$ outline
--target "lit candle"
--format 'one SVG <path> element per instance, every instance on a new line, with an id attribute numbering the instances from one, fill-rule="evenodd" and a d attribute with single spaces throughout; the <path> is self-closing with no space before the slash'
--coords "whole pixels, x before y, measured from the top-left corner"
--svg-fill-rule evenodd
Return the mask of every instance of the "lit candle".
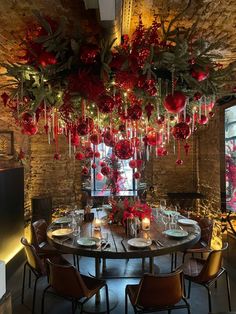
<path id="1" fill-rule="evenodd" d="M 99 218 L 95 218 L 93 225 L 94 223 L 94 229 L 96 230 L 100 230 L 101 224 L 101 220 Z"/>
<path id="2" fill-rule="evenodd" d="M 142 230 L 150 230 L 150 219 L 146 217 L 142 219 Z"/>

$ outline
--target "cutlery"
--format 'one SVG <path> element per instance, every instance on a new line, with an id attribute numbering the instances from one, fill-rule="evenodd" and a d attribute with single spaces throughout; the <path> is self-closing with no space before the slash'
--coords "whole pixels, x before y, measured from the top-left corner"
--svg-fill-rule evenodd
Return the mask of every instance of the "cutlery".
<path id="1" fill-rule="evenodd" d="M 164 244 L 162 243 L 158 240 L 151 240 L 154 242 L 158 245 L 162 247 L 164 247 Z"/>
<path id="2" fill-rule="evenodd" d="M 108 242 L 100 249 L 103 250 L 104 250 L 110 246 L 110 243 Z"/>
<path id="3" fill-rule="evenodd" d="M 61 243 L 63 243 L 71 239 L 72 238 L 68 237 L 62 240 L 61 239 Z"/>

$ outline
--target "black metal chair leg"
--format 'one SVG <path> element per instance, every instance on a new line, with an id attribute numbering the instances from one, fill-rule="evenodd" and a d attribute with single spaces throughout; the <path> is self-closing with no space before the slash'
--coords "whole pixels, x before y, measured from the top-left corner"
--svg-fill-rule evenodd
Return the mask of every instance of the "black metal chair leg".
<path id="1" fill-rule="evenodd" d="M 187 298 L 190 298 L 191 290 L 191 281 L 189 280 L 188 290 L 188 294 Z"/>
<path id="2" fill-rule="evenodd" d="M 208 294 L 209 309 L 210 314 L 212 311 L 211 296 L 211 292 L 209 288 L 210 287 L 205 286 L 207 290 Z"/>
<path id="3" fill-rule="evenodd" d="M 173 270 L 173 266 L 174 268 L 173 264 L 174 266 L 174 255 L 172 252 L 171 257 L 171 273 Z"/>
<path id="4" fill-rule="evenodd" d="M 175 251 L 174 256 L 174 266 L 176 270 L 177 267 L 177 254 Z"/>
<path id="5" fill-rule="evenodd" d="M 34 314 L 35 304 L 36 290 L 37 286 L 37 282 L 39 278 L 40 277 L 36 277 L 34 285 L 33 298 L 32 310 L 32 314 Z"/>
<path id="6" fill-rule="evenodd" d="M 126 288 L 125 291 L 125 314 L 128 314 L 128 296 Z"/>
<path id="7" fill-rule="evenodd" d="M 73 263 L 76 268 L 76 258 L 74 253 L 73 255 Z"/>
<path id="8" fill-rule="evenodd" d="M 41 308 L 41 314 L 44 314 L 44 308 L 45 296 L 47 291 L 50 287 L 51 286 L 47 286 L 44 290 L 42 295 Z"/>
<path id="9" fill-rule="evenodd" d="M 28 288 L 31 288 L 31 270 L 29 267 L 28 276 Z"/>
<path id="10" fill-rule="evenodd" d="M 106 303 L 107 313 L 109 314 L 110 312 L 109 299 L 108 288 L 107 284 L 105 284 L 105 288 L 106 298 Z"/>
<path id="11" fill-rule="evenodd" d="M 227 272 L 225 269 L 226 280 L 227 288 L 228 302 L 229 307 L 229 311 L 231 311 L 231 295 L 230 286 L 229 277 Z"/>
<path id="12" fill-rule="evenodd" d="M 23 273 L 22 289 L 21 300 L 21 304 L 25 303 L 24 302 L 24 296 L 25 282 L 26 269 L 26 265 L 27 265 L 25 262 Z"/>
<path id="13" fill-rule="evenodd" d="M 217 279 L 214 284 L 215 288 L 217 288 Z"/>
<path id="14" fill-rule="evenodd" d="M 79 258 L 77 254 L 76 256 L 77 268 L 79 272 Z"/>

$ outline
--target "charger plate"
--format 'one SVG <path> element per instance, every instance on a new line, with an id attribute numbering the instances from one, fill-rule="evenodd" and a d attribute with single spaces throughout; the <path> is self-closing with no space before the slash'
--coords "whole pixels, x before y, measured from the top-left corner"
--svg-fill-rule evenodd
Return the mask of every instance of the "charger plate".
<path id="1" fill-rule="evenodd" d="M 73 233 L 73 230 L 70 228 L 61 228 L 59 229 L 53 230 L 52 232 L 52 236 L 61 237 L 69 235 Z"/>
<path id="2" fill-rule="evenodd" d="M 144 248 L 149 246 L 153 243 L 152 242 L 150 239 L 138 238 L 131 238 L 133 239 L 129 239 L 127 242 L 130 246 L 138 248 Z"/>
<path id="3" fill-rule="evenodd" d="M 163 232 L 165 234 L 171 237 L 178 238 L 180 238 L 188 236 L 188 232 L 186 230 L 176 229 L 169 229 L 171 230 L 167 230 Z"/>

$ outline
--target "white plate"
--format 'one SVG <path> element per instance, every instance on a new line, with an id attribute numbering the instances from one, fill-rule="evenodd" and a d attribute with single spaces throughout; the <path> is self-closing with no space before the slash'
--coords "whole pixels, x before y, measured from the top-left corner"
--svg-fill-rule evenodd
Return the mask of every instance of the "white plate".
<path id="1" fill-rule="evenodd" d="M 73 233 L 73 230 L 70 228 L 61 228 L 59 229 L 53 230 L 52 232 L 52 236 L 61 237 L 69 235 Z"/>
<path id="2" fill-rule="evenodd" d="M 96 242 L 97 244 L 100 240 L 98 238 L 92 237 L 85 237 L 78 239 L 77 242 L 80 246 L 83 246 L 88 247 L 96 245 Z"/>
<path id="3" fill-rule="evenodd" d="M 181 219 L 179 219 L 178 222 L 179 223 L 183 225 L 194 225 L 198 224 L 198 222 L 194 220 L 185 218 Z"/>
<path id="4" fill-rule="evenodd" d="M 152 243 L 153 242 L 149 239 L 139 238 L 131 238 L 133 239 L 129 239 L 127 242 L 129 245 L 135 247 L 140 248 L 144 248 L 150 246 Z"/>
<path id="5" fill-rule="evenodd" d="M 184 230 L 178 229 L 169 229 L 171 230 L 167 230 L 162 233 L 164 233 L 169 236 L 171 237 L 180 238 L 188 236 L 188 232 Z"/>
<path id="6" fill-rule="evenodd" d="M 61 217 L 57 219 L 54 221 L 54 223 L 59 224 L 64 224 L 69 223 L 73 220 L 69 217 Z"/>

